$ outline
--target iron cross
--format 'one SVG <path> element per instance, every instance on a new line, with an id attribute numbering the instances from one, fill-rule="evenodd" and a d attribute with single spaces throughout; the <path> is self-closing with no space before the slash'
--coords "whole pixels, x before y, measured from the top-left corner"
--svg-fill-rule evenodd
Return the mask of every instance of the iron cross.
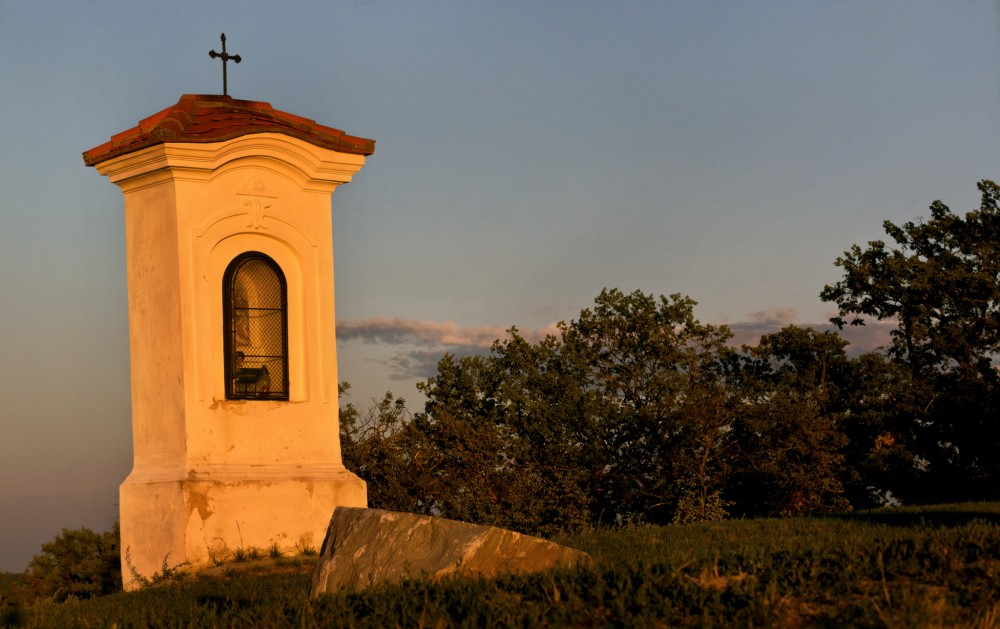
<path id="1" fill-rule="evenodd" d="M 209 52 L 209 56 L 214 59 L 217 58 L 221 58 L 223 70 L 223 95 L 228 95 L 227 90 L 227 74 L 226 65 L 229 60 L 231 60 L 238 64 L 241 60 L 240 55 L 229 55 L 226 51 L 226 37 L 224 33 L 221 34 L 222 52 L 220 53 L 216 52 L 214 49 Z"/>

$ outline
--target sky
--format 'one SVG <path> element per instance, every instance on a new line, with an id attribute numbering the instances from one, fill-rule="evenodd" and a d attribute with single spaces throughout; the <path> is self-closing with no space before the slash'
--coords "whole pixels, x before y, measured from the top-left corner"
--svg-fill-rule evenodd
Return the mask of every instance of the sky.
<path id="1" fill-rule="evenodd" d="M 207 55 L 225 31 L 228 51 L 243 61 L 228 68 L 229 92 L 378 142 L 363 171 L 332 196 L 340 378 L 353 384 L 349 401 L 365 405 L 388 389 L 420 408 L 415 382 L 428 378 L 443 352 L 480 353 L 514 324 L 530 339 L 576 317 L 605 288 L 692 296 L 700 322 L 730 325 L 746 343 L 787 323 L 822 326 L 835 312 L 817 294 L 840 277 L 833 261 L 853 244 L 883 238 L 882 222 L 918 219 L 937 198 L 962 213 L 978 206 L 977 180 L 1000 178 L 1000 9 L 997 0 L 633 0 L 438 0 L 274 1 L 0 0 L 0 409 L 0 571 L 18 571 L 63 528 L 110 529 L 117 516 L 117 488 L 131 468 L 130 400 L 123 206 L 120 190 L 82 162 L 81 153 L 191 93 L 221 93 L 221 68 Z M 871 327 L 854 350 L 878 345 L 879 329 Z"/>

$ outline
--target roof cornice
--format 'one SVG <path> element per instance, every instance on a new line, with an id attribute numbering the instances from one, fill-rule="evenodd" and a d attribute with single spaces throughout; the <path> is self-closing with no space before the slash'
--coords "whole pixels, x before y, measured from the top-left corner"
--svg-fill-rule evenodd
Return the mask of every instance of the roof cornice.
<path id="1" fill-rule="evenodd" d="M 206 143 L 230 140 L 244 135 L 269 132 L 288 135 L 320 147 L 340 152 L 366 156 L 374 153 L 374 140 L 352 136 L 338 129 L 321 125 L 312 120 L 274 109 L 269 103 L 234 99 L 230 96 L 184 94 L 176 104 L 140 121 L 137 126 L 112 136 L 110 141 L 82 153 L 86 166 L 94 166 L 110 159 L 158 144 L 168 143 Z"/>

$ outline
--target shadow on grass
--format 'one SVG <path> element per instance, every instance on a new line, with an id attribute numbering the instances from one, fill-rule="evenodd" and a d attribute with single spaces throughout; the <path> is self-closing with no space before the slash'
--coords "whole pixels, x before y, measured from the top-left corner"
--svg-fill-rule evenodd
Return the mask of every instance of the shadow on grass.
<path id="1" fill-rule="evenodd" d="M 843 513 L 828 516 L 837 519 L 912 528 L 919 527 L 952 527 L 978 521 L 993 525 L 1000 525 L 1000 503 L 964 503 L 958 504 L 906 507 L 888 507 L 875 510 Z"/>

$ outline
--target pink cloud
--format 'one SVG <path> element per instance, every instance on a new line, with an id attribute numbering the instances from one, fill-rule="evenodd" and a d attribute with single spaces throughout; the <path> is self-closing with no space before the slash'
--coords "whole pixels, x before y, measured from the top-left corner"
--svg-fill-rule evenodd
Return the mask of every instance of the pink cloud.
<path id="1" fill-rule="evenodd" d="M 795 309 L 775 307 L 762 311 L 749 313 L 744 321 L 728 324 L 734 335 L 732 345 L 756 345 L 763 335 L 773 333 L 788 325 L 795 325 L 814 329 L 818 331 L 838 331 L 841 336 L 850 343 L 847 349 L 850 354 L 855 355 L 886 347 L 890 342 L 890 332 L 896 328 L 896 322 L 871 320 L 863 326 L 847 326 L 840 331 L 830 321 L 819 323 L 807 323 L 796 321 L 797 313 Z"/>
<path id="2" fill-rule="evenodd" d="M 385 364 L 390 370 L 390 380 L 423 379 L 434 374 L 438 360 L 447 352 L 460 356 L 488 353 L 494 342 L 507 337 L 508 327 L 494 325 L 465 327 L 451 321 L 440 322 L 378 317 L 369 319 L 337 322 L 337 333 L 339 341 L 358 341 L 394 346 L 399 349 Z M 812 324 L 796 322 L 797 312 L 792 308 L 775 307 L 746 314 L 745 320 L 728 324 L 734 335 L 731 345 L 757 345 L 762 335 L 779 331 L 782 327 L 792 324 L 823 331 L 836 329 L 830 322 Z M 850 354 L 855 355 L 887 346 L 890 340 L 889 334 L 896 326 L 895 322 L 869 321 L 866 326 L 846 326 L 840 333 L 850 344 L 847 349 Z M 539 329 L 518 329 L 519 334 L 533 344 L 548 335 L 558 336 L 558 326 L 554 323 Z"/>
<path id="3" fill-rule="evenodd" d="M 897 328 L 897 321 L 869 321 L 863 326 L 847 326 L 840 332 L 841 336 L 851 343 L 847 350 L 852 354 L 858 354 L 876 350 L 888 346 L 891 341 L 890 333 Z M 832 324 L 828 324 L 828 329 L 833 329 Z"/>
<path id="4" fill-rule="evenodd" d="M 774 307 L 766 310 L 749 313 L 748 317 L 750 321 L 762 323 L 769 323 L 775 325 L 781 325 L 793 322 L 797 316 L 797 312 L 795 308 L 781 307 Z"/>
<path id="5" fill-rule="evenodd" d="M 487 349 L 497 340 L 507 337 L 507 327 L 493 325 L 485 326 L 463 327 L 452 321 L 439 322 L 377 317 L 358 321 L 338 321 L 337 326 L 337 335 L 340 340 L 360 340 L 372 343 L 383 343 L 393 345 L 414 344 Z M 535 330 L 517 330 L 529 342 L 536 342 L 548 334 L 554 334 L 558 331 L 554 323 L 546 327 Z"/>

